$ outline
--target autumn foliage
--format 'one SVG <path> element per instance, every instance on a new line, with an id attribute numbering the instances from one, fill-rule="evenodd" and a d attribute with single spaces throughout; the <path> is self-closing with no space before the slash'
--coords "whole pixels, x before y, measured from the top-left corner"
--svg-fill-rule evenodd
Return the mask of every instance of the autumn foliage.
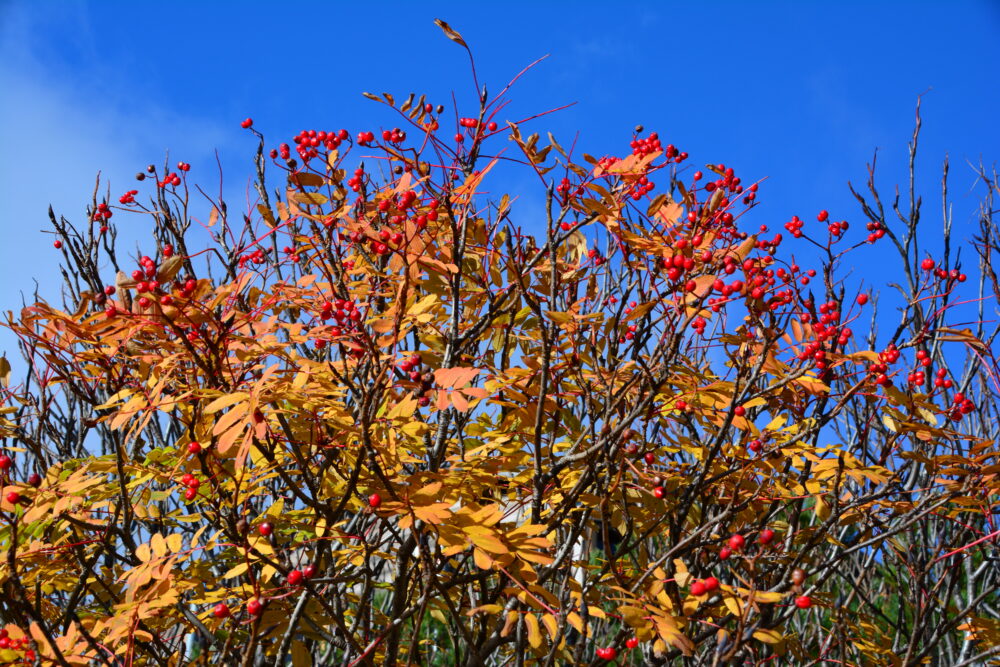
<path id="1" fill-rule="evenodd" d="M 618 156 L 591 157 L 532 132 L 547 120 L 505 117 L 510 86 L 452 110 L 418 97 L 373 96 L 386 129 L 310 130 L 272 149 L 248 119 L 243 126 L 257 137 L 257 201 L 244 212 L 197 191 L 189 165 L 143 170 L 134 191 L 94 198 L 82 223 L 51 215 L 67 285 L 62 308 L 38 298 L 6 323 L 22 344 L 25 376 L 2 390 L 0 534 L 0 661 L 68 665 L 216 665 L 617 664 L 979 664 L 998 652 L 996 377 L 995 179 L 982 172 L 987 199 L 959 266 L 959 237 L 915 243 L 939 232 L 920 220 L 919 201 L 883 203 L 871 176 L 858 221 L 838 222 L 818 209 L 769 232 L 752 211 L 766 187 L 722 164 L 701 165 L 656 133 L 637 128 Z M 873 244 L 898 264 L 898 285 L 859 293 L 851 258 Z M 494 168 L 533 174 L 545 204 L 538 220 L 519 210 L 521 193 L 499 194 Z M 126 257 L 116 243 L 116 223 L 148 224 L 147 256 Z"/>

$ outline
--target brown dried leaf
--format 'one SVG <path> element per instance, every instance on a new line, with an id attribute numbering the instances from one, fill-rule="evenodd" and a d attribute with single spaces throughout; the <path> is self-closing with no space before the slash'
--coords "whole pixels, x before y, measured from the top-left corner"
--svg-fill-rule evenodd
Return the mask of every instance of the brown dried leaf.
<path id="1" fill-rule="evenodd" d="M 457 31 L 450 27 L 450 25 L 441 19 L 434 19 L 435 24 L 442 29 L 448 38 L 466 48 L 468 47 L 465 41 Z"/>

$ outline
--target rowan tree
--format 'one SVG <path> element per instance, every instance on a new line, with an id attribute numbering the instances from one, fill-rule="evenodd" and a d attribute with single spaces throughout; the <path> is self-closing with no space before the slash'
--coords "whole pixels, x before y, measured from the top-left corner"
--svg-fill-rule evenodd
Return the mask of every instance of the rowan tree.
<path id="1" fill-rule="evenodd" d="M 933 243 L 914 190 L 917 130 L 910 145 L 910 195 L 883 205 L 871 167 L 867 193 L 856 192 L 862 222 L 839 221 L 820 209 L 772 233 L 754 217 L 760 181 L 720 164 L 701 165 L 656 133 L 638 127 L 619 155 L 594 158 L 532 132 L 546 117 L 506 118 L 510 84 L 491 96 L 446 109 L 418 95 L 377 97 L 385 128 L 311 129 L 273 148 L 248 118 L 241 125 L 256 138 L 256 202 L 241 213 L 195 186 L 186 163 L 147 168 L 119 198 L 98 187 L 81 223 L 49 212 L 66 284 L 61 308 L 39 296 L 5 324 L 18 337 L 27 368 L 23 382 L 2 389 L 1 660 L 23 664 L 179 665 L 601 664 L 982 664 L 1000 651 L 997 588 L 996 307 L 994 174 L 979 170 L 985 196 L 971 250 L 960 256 L 949 213 L 945 165 L 943 243 Z M 543 221 L 519 213 L 519 193 L 497 194 L 490 171 L 501 164 L 533 174 L 545 201 Z M 898 285 L 857 293 L 851 259 L 872 243 L 899 264 Z M 148 224 L 146 245 L 132 258 L 116 242 L 116 223 L 129 215 Z M 460 35 L 442 22 L 446 36 L 468 51 Z"/>

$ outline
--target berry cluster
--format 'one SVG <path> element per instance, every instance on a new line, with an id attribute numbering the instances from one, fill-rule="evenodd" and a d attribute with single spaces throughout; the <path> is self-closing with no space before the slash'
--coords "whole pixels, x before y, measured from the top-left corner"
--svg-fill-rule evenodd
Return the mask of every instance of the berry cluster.
<path id="1" fill-rule="evenodd" d="M 299 156 L 306 162 L 318 156 L 320 146 L 324 147 L 328 150 L 334 150 L 350 137 L 346 129 L 341 129 L 337 132 L 331 131 L 304 130 L 293 138 Z M 281 144 L 280 151 L 282 158 L 287 160 L 289 155 L 289 144 Z M 375 139 L 372 134 L 371 139 Z"/>
<path id="2" fill-rule="evenodd" d="M 869 233 L 867 239 L 867 243 L 872 244 L 877 240 L 883 238 L 885 234 L 885 230 L 881 224 L 881 223 L 872 221 L 866 224 L 866 229 Z"/>
<path id="3" fill-rule="evenodd" d="M 804 222 L 797 216 L 792 216 L 792 219 L 784 225 L 785 229 L 789 231 L 794 238 L 801 238 L 803 234 L 801 230 L 804 224 Z"/>
<path id="4" fill-rule="evenodd" d="M 703 580 L 695 580 L 690 587 L 690 591 L 693 596 L 698 597 L 713 592 L 719 588 L 720 584 L 719 580 L 715 576 L 711 576 Z"/>
<path id="5" fill-rule="evenodd" d="M 97 209 L 92 216 L 92 220 L 97 222 L 110 219 L 113 215 L 113 213 L 110 209 L 107 203 L 103 203 L 98 204 Z"/>
<path id="6" fill-rule="evenodd" d="M 956 392 L 953 398 L 952 404 L 948 411 L 949 416 L 952 421 L 960 421 L 963 415 L 969 414 L 975 410 L 975 405 L 971 400 L 967 398 L 960 392 Z"/>
<path id="7" fill-rule="evenodd" d="M 158 187 L 163 188 L 170 186 L 177 186 L 181 185 L 181 179 L 177 173 L 173 172 L 167 174 L 164 179 L 158 182 Z"/>
<path id="8" fill-rule="evenodd" d="M 900 353 L 895 344 L 889 344 L 883 351 L 879 353 L 879 362 L 870 365 L 868 370 L 870 375 L 874 378 L 875 383 L 881 386 L 887 384 L 891 384 L 891 380 L 888 376 L 889 366 L 899 360 Z"/>
<path id="9" fill-rule="evenodd" d="M 359 167 L 354 172 L 352 178 L 347 181 L 348 186 L 355 192 L 359 192 L 362 184 L 365 173 L 363 168 Z"/>
<path id="10" fill-rule="evenodd" d="M 266 260 L 265 252 L 262 248 L 258 248 L 240 257 L 238 264 L 241 269 L 246 267 L 249 262 L 258 265 L 263 264 Z"/>
<path id="11" fill-rule="evenodd" d="M 33 649 L 29 648 L 33 641 L 31 637 L 26 634 L 18 639 L 10 637 L 8 629 L 0 629 L 0 650 L 24 651 L 23 655 L 17 663 L 26 665 L 35 664 L 37 658 L 36 653 Z"/>
<path id="12" fill-rule="evenodd" d="M 414 354 L 399 364 L 398 369 L 408 377 L 410 381 L 419 384 L 415 394 L 421 407 L 427 407 L 430 403 L 430 399 L 427 393 L 432 390 L 435 378 L 433 373 L 429 370 L 422 372 L 422 362 L 419 354 Z"/>
<path id="13" fill-rule="evenodd" d="M 648 137 L 644 139 L 639 137 L 634 138 L 629 144 L 633 155 L 644 156 L 664 150 L 656 132 L 651 132 Z M 669 147 L 673 150 L 673 145 Z"/>
<path id="14" fill-rule="evenodd" d="M 186 473 L 181 479 L 181 483 L 187 487 L 183 495 L 186 501 L 193 501 L 197 496 L 199 487 L 201 483 L 199 479 L 190 473 Z"/>
<path id="15" fill-rule="evenodd" d="M 593 262 L 595 267 L 600 266 L 607 261 L 597 249 L 588 249 L 588 256 Z"/>

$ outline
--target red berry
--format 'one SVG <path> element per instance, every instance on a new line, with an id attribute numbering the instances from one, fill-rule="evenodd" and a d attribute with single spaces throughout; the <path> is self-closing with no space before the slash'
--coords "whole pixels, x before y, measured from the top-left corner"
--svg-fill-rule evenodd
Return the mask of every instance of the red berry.
<path id="1" fill-rule="evenodd" d="M 691 584 L 690 591 L 691 594 L 697 597 L 706 594 L 706 588 L 705 584 L 701 581 L 696 581 Z"/>
<path id="2" fill-rule="evenodd" d="M 11 504 L 16 504 L 20 502 L 21 496 L 19 492 L 15 491 L 11 491 L 7 493 L 6 498 L 7 502 Z"/>
<path id="3" fill-rule="evenodd" d="M 758 539 L 758 542 L 763 545 L 766 545 L 772 541 L 775 535 L 774 531 L 770 529 L 765 529 L 760 532 Z"/>
<path id="4" fill-rule="evenodd" d="M 2 455 L 0 458 L 0 470 L 7 470 L 11 468 L 13 464 L 12 459 L 6 455 Z"/>
<path id="5" fill-rule="evenodd" d="M 743 548 L 745 544 L 745 540 L 743 536 L 739 534 L 735 534 L 730 537 L 728 542 L 729 548 L 734 551 L 738 551 Z"/>
<path id="6" fill-rule="evenodd" d="M 616 649 L 612 647 L 604 648 L 597 649 L 596 653 L 598 657 L 603 659 L 607 661 L 611 661 L 615 659 L 617 655 Z"/>
<path id="7" fill-rule="evenodd" d="M 224 603 L 218 603 L 213 609 L 213 615 L 217 618 L 223 619 L 230 615 L 230 610 L 228 606 Z"/>
<path id="8" fill-rule="evenodd" d="M 637 647 L 640 641 L 634 637 L 626 640 L 626 648 L 633 649 Z"/>
<path id="9" fill-rule="evenodd" d="M 867 294 L 859 294 L 856 300 L 858 304 L 862 306 L 866 304 L 868 302 L 869 298 Z"/>
<path id="10" fill-rule="evenodd" d="M 53 247 L 56 249 L 60 249 L 62 246 L 62 242 L 61 240 L 57 240 L 53 242 Z"/>
<path id="11" fill-rule="evenodd" d="M 244 119 L 240 124 L 242 128 L 247 129 L 251 127 L 253 123 L 253 119 L 249 118 Z"/>
<path id="12" fill-rule="evenodd" d="M 665 490 L 663 486 L 658 486 L 653 489 L 653 495 L 658 499 L 662 499 L 665 495 Z"/>
<path id="13" fill-rule="evenodd" d="M 742 406 L 736 406 L 734 410 L 734 414 L 741 417 L 745 415 L 746 411 L 745 407 L 741 405 Z"/>
<path id="14" fill-rule="evenodd" d="M 189 454 L 196 455 L 202 451 L 202 448 L 199 442 L 193 441 L 189 443 L 187 450 Z"/>
<path id="15" fill-rule="evenodd" d="M 293 569 L 288 573 L 287 580 L 288 584 L 292 586 L 296 586 L 300 584 L 303 580 L 303 573 L 297 569 Z"/>
<path id="16" fill-rule="evenodd" d="M 186 500 L 191 501 L 195 499 L 197 495 L 197 488 L 193 487 L 189 487 L 191 488 L 186 489 L 184 493 L 184 497 Z"/>
<path id="17" fill-rule="evenodd" d="M 311 579 L 317 573 L 317 568 L 314 564 L 310 564 L 303 568 L 302 572 L 304 579 Z"/>
<path id="18" fill-rule="evenodd" d="M 935 266 L 935 262 L 929 258 L 925 258 L 921 263 L 921 268 L 925 271 L 929 271 L 933 270 Z"/>
<path id="19" fill-rule="evenodd" d="M 729 546 L 725 546 L 720 549 L 719 553 L 719 557 L 721 560 L 725 560 L 729 558 L 732 552 Z"/>
<path id="20" fill-rule="evenodd" d="M 374 508 L 378 508 L 381 503 L 381 498 L 378 493 L 374 493 L 369 496 L 368 501 L 370 507 Z"/>
<path id="21" fill-rule="evenodd" d="M 829 216 L 828 211 L 824 210 L 822 210 L 817 216 L 817 220 L 820 222 L 824 222 L 827 220 Z"/>
<path id="22" fill-rule="evenodd" d="M 259 525 L 258 530 L 259 534 L 266 537 L 270 536 L 273 532 L 273 525 L 269 522 L 264 522 Z"/>
<path id="23" fill-rule="evenodd" d="M 719 582 L 716 577 L 712 576 L 705 579 L 703 583 L 705 588 L 706 592 L 710 592 L 715 590 L 719 588 Z"/>
<path id="24" fill-rule="evenodd" d="M 260 616 L 263 612 L 263 605 L 258 599 L 253 599 L 247 602 L 246 608 L 248 613 L 253 616 Z"/>
<path id="25" fill-rule="evenodd" d="M 650 465 L 654 464 L 656 460 L 655 454 L 652 452 L 647 452 L 644 456 L 645 462 Z"/>
<path id="26" fill-rule="evenodd" d="M 796 598 L 794 603 L 798 608 L 802 609 L 806 609 L 812 606 L 812 601 L 810 597 L 802 595 Z"/>

